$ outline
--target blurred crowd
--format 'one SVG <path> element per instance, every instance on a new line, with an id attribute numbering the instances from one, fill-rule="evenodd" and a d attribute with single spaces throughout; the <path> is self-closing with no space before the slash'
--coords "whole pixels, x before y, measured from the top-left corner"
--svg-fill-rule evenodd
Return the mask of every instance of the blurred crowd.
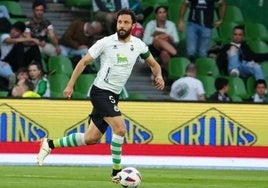
<path id="1" fill-rule="evenodd" d="M 56 56 L 69 58 L 73 68 L 79 60 L 97 40 L 116 32 L 116 12 L 124 7 L 135 11 L 137 21 L 133 26 L 131 34 L 147 44 L 151 52 L 161 66 L 164 78 L 167 84 L 167 90 L 170 100 L 205 101 L 221 102 L 240 101 L 267 102 L 266 82 L 268 75 L 264 67 L 268 60 L 268 51 L 254 50 L 256 45 L 247 34 L 251 25 L 226 19 L 228 6 L 225 0 L 198 1 L 194 0 L 181 0 L 175 4 L 170 1 L 132 0 L 92 0 L 92 17 L 75 19 L 71 21 L 61 37 L 57 36 L 56 28 L 51 21 L 46 18 L 47 2 L 43 0 L 34 0 L 31 7 L 32 11 L 32 17 L 24 17 L 14 18 L 7 6 L 0 4 L 1 58 L 0 62 L 1 90 L 6 91 L 8 97 L 27 97 L 48 98 L 52 97 L 50 78 L 57 73 L 57 68 L 51 69 L 50 58 Z M 87 68 L 85 74 L 95 74 L 98 69 L 98 58 L 93 65 Z M 125 88 L 121 96 L 124 100 L 129 97 Z M 234 88 L 238 82 L 240 86 L 238 92 Z M 260 43 L 267 46 L 267 41 L 260 40 Z M 227 38 L 221 33 L 231 33 Z M 149 79 L 154 80 L 154 75 L 148 75 Z M 66 3 L 62 0 L 52 2 L 61 3 Z M 241 89 L 241 82 L 246 87 Z M 140 58 L 136 62 L 143 62 Z M 18 5 L 20 1 L 15 1 Z M 242 90 L 247 91 L 242 94 Z"/>

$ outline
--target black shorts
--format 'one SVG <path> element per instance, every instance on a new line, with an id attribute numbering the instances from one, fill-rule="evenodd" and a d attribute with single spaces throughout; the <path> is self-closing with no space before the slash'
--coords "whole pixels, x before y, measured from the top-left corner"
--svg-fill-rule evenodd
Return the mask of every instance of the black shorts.
<path id="1" fill-rule="evenodd" d="M 107 122 L 104 121 L 103 117 L 112 117 L 119 116 L 122 114 L 121 113 L 117 106 L 119 99 L 119 95 L 114 93 L 110 91 L 101 89 L 93 85 L 90 92 L 90 97 L 93 108 L 92 113 L 91 111 L 89 122 L 92 120 L 98 129 L 104 134 L 106 131 L 108 126 Z"/>

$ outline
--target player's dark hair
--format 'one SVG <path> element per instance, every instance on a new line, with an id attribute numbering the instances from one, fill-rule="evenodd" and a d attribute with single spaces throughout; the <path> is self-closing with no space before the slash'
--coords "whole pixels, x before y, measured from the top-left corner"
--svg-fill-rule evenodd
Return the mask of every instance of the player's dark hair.
<path id="1" fill-rule="evenodd" d="M 28 79 L 26 79 L 26 81 L 25 79 L 23 83 L 29 90 L 30 91 L 34 91 L 34 85 L 32 81 Z"/>
<path id="2" fill-rule="evenodd" d="M 224 87 L 228 85 L 229 82 L 228 79 L 221 77 L 217 78 L 216 78 L 215 82 L 215 86 L 216 90 L 220 90 Z"/>
<path id="3" fill-rule="evenodd" d="M 168 11 L 168 7 L 166 6 L 161 5 L 161 6 L 156 7 L 155 11 L 154 12 L 156 15 L 161 7 L 162 8 L 165 9 L 166 13 Z"/>
<path id="4" fill-rule="evenodd" d="M 233 27 L 233 33 L 234 31 L 234 30 L 238 29 L 243 31 L 244 36 L 245 34 L 245 26 L 243 25 L 237 25 Z"/>
<path id="5" fill-rule="evenodd" d="M 41 63 L 37 62 L 38 61 L 35 61 L 31 62 L 29 66 L 33 65 L 37 65 L 35 66 L 40 70 L 42 70 L 42 66 Z"/>
<path id="6" fill-rule="evenodd" d="M 264 84 L 265 88 L 267 87 L 267 84 L 265 80 L 263 79 L 259 79 L 255 81 L 254 88 L 255 88 L 260 84 Z"/>
<path id="7" fill-rule="evenodd" d="M 117 19 L 118 21 L 118 17 L 121 15 L 130 15 L 132 20 L 133 24 L 136 23 L 136 18 L 135 14 L 132 10 L 124 8 L 124 9 L 119 10 L 117 13 Z"/>
<path id="8" fill-rule="evenodd" d="M 42 5 L 44 8 L 45 10 L 46 8 L 46 1 L 44 0 L 35 0 L 32 4 L 32 9 L 34 9 L 38 6 Z"/>
<path id="9" fill-rule="evenodd" d="M 22 33 L 25 31 L 26 27 L 24 23 L 25 22 L 18 21 L 16 22 L 12 25 L 12 28 L 17 30 L 21 32 Z"/>

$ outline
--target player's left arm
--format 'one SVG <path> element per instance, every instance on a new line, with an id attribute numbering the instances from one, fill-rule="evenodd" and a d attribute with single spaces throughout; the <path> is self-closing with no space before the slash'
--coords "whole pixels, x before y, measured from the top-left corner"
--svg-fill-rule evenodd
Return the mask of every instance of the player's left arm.
<path id="1" fill-rule="evenodd" d="M 163 90 L 165 86 L 165 84 L 164 80 L 162 76 L 162 73 L 160 65 L 158 63 L 151 54 L 145 59 L 145 61 L 150 67 L 152 72 L 155 77 L 155 87 L 158 89 Z"/>

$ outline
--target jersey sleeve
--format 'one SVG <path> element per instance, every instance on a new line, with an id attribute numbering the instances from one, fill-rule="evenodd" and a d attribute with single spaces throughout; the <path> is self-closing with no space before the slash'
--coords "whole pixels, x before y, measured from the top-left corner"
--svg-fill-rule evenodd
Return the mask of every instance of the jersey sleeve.
<path id="1" fill-rule="evenodd" d="M 103 52 L 104 46 L 107 41 L 106 42 L 106 37 L 102 39 L 97 41 L 96 43 L 89 48 L 88 53 L 93 57 L 91 58 L 95 59 Z"/>
<path id="2" fill-rule="evenodd" d="M 202 83 L 199 79 L 198 82 L 198 94 L 200 95 L 205 94 L 205 91 Z"/>
<path id="3" fill-rule="evenodd" d="M 140 56 L 142 59 L 146 59 L 150 56 L 150 52 L 147 45 L 143 42 L 142 41 L 141 48 L 140 46 L 141 52 Z"/>

